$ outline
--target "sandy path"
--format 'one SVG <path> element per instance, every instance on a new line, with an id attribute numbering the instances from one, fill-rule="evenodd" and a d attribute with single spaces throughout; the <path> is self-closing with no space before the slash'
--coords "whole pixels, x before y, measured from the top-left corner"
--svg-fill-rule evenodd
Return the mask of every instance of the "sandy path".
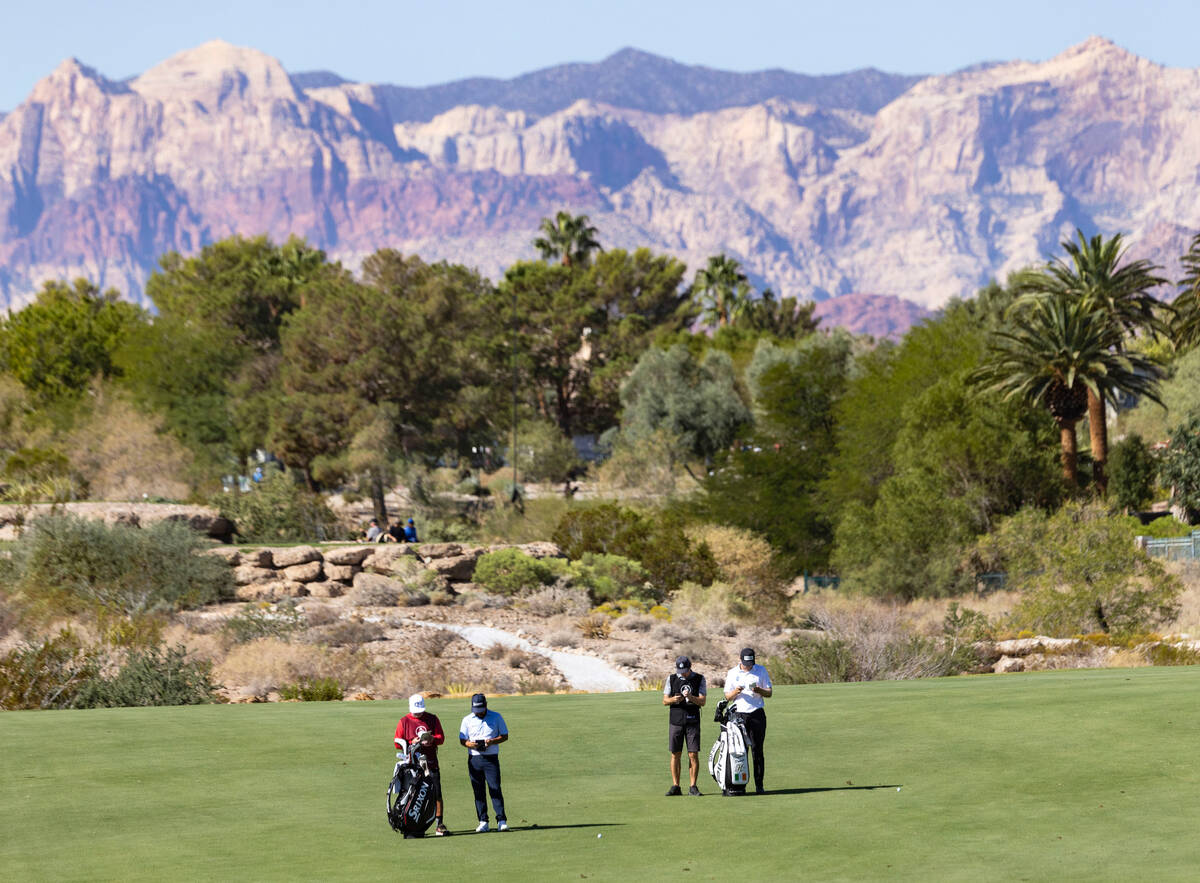
<path id="1" fill-rule="evenodd" d="M 605 660 L 589 655 L 540 647 L 521 637 L 497 628 L 473 625 L 461 625 L 405 619 L 405 624 L 448 630 L 456 633 L 473 645 L 484 649 L 497 644 L 539 654 L 548 658 L 563 675 L 572 689 L 590 692 L 619 692 L 636 691 L 636 683 Z"/>

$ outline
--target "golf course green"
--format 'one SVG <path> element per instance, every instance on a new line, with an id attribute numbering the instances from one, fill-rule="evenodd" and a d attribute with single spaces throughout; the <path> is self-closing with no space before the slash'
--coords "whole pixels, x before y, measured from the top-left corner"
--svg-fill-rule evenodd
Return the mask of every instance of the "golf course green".
<path id="1" fill-rule="evenodd" d="M 1076 880 L 1197 879 L 1200 875 L 1200 669 L 1180 668 L 1056 672 L 900 682 L 780 687 L 768 702 L 767 795 L 723 799 L 704 768 L 717 727 L 704 715 L 700 797 L 667 797 L 666 711 L 655 693 L 498 697 L 490 705 L 507 719 L 512 738 L 500 751 L 511 832 L 477 835 L 464 757 L 455 737 L 468 700 L 431 700 L 449 735 L 441 754 L 448 824 L 457 836 L 405 841 L 386 824 L 384 795 L 394 761 L 391 740 L 402 702 L 319 703 L 0 713 L 0 877 L 13 880 L 250 879 L 600 880 L 703 879 Z"/>

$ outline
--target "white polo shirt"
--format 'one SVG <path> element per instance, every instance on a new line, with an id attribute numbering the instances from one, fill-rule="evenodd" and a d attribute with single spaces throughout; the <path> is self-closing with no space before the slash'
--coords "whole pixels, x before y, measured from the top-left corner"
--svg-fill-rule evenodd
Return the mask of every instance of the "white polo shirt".
<path id="1" fill-rule="evenodd" d="M 762 665 L 756 664 L 748 671 L 744 671 L 740 666 L 736 666 L 730 670 L 726 677 L 724 688 L 727 692 L 738 686 L 746 687 L 752 685 L 768 688 L 774 688 L 767 670 Z M 733 701 L 730 706 L 730 710 L 747 714 L 764 707 L 764 697 L 756 693 L 741 692 Z"/>
<path id="2" fill-rule="evenodd" d="M 459 737 L 470 742 L 482 739 L 490 739 L 509 734 L 506 725 L 501 715 L 497 712 L 488 710 L 482 718 L 473 713 L 468 714 L 462 721 L 460 728 Z M 497 755 L 499 750 L 498 744 L 492 744 L 481 750 L 473 747 L 469 749 L 469 755 Z"/>

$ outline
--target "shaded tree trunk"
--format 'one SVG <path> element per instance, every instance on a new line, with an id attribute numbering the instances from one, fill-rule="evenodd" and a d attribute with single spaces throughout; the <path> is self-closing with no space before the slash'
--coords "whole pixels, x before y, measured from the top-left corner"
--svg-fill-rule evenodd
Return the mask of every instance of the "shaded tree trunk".
<path id="1" fill-rule="evenodd" d="M 385 498 L 385 493 L 382 478 L 379 470 L 372 470 L 371 477 L 371 489 L 373 508 L 373 514 L 381 526 L 388 523 L 388 515 Z"/>
<path id="2" fill-rule="evenodd" d="M 1087 394 L 1089 433 L 1093 462 L 1093 475 L 1096 488 L 1102 498 L 1107 496 L 1107 477 L 1106 473 L 1107 447 L 1106 402 L 1089 389 Z"/>
<path id="3" fill-rule="evenodd" d="M 1076 488 L 1078 483 L 1077 466 L 1077 443 L 1075 423 L 1071 422 L 1059 421 L 1061 450 L 1060 457 L 1063 478 L 1071 488 Z"/>

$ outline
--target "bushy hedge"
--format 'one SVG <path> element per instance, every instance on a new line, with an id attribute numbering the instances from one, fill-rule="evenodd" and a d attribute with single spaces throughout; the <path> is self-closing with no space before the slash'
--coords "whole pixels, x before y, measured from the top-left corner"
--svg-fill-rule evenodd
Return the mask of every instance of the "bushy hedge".
<path id="1" fill-rule="evenodd" d="M 517 549 L 502 549 L 482 556 L 476 564 L 473 581 L 487 590 L 498 594 L 511 595 L 528 588 L 535 588 L 553 583 L 564 569 L 561 559 L 536 559 Z"/>
<path id="2" fill-rule="evenodd" d="M 64 629 L 56 635 L 20 645 L 0 658 L 0 710 L 179 705 L 201 704 L 219 701 L 219 685 L 213 681 L 210 662 L 189 660 L 183 645 L 167 648 L 162 644 L 130 651 L 122 657 L 111 655 L 104 647 L 87 645 L 73 632 Z M 115 674 L 104 674 L 115 667 Z"/>
<path id="3" fill-rule="evenodd" d="M 580 560 L 586 553 L 618 555 L 639 562 L 648 573 L 653 600 L 660 600 L 688 580 L 707 586 L 717 577 L 718 568 L 711 550 L 705 542 L 693 543 L 685 534 L 682 520 L 668 513 L 660 513 L 652 518 L 616 504 L 604 504 L 591 508 L 571 511 L 565 514 L 553 532 L 552 539 L 571 560 Z"/>
<path id="4" fill-rule="evenodd" d="M 217 502 L 222 515 L 234 522 L 241 541 L 259 543 L 297 542 L 316 542 L 340 538 L 336 518 L 320 496 L 309 491 L 292 474 L 272 469 L 263 481 L 253 485 L 248 492 L 223 494 Z"/>
<path id="5" fill-rule="evenodd" d="M 204 541 L 183 523 L 164 521 L 144 529 L 120 525 L 109 525 L 69 515 L 40 517 L 27 528 L 13 548 L 12 558 L 3 576 L 10 590 L 22 604 L 46 615 L 108 612 L 128 615 L 195 607 L 233 595 L 232 571 L 222 560 L 199 553 Z"/>

